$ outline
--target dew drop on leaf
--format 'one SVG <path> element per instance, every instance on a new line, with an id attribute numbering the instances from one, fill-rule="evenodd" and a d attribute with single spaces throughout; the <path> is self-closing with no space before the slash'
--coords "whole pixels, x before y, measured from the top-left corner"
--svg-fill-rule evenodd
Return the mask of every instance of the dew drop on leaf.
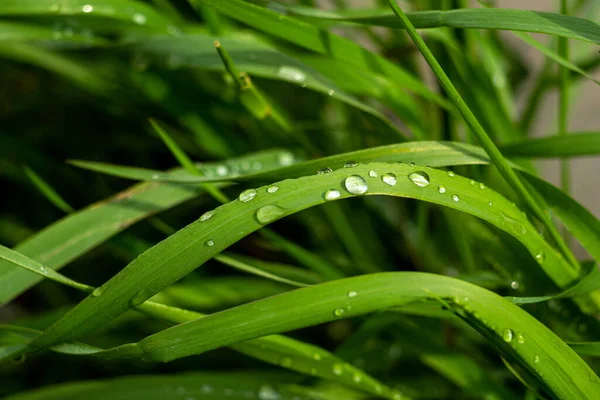
<path id="1" fill-rule="evenodd" d="M 479 188 L 481 189 L 485 189 L 485 185 L 483 183 L 479 183 Z"/>
<path id="2" fill-rule="evenodd" d="M 333 172 L 333 170 L 332 169 L 328 167 L 326 167 L 319 169 L 317 172 L 318 175 L 321 175 Z"/>
<path id="3" fill-rule="evenodd" d="M 278 392 L 272 387 L 268 385 L 265 385 L 260 387 L 258 394 L 258 398 L 261 400 L 278 400 L 281 398 L 279 392 Z"/>
<path id="4" fill-rule="evenodd" d="M 545 255 L 542 251 L 538 251 L 535 256 L 536 261 L 540 264 L 542 264 L 543 263 L 545 259 Z"/>
<path id="5" fill-rule="evenodd" d="M 357 373 L 356 372 L 353 376 L 353 381 L 357 383 L 358 383 L 362 380 L 360 375 Z"/>
<path id="6" fill-rule="evenodd" d="M 346 311 L 342 308 L 339 308 L 334 310 L 334 315 L 338 317 L 342 316 L 345 312 Z"/>
<path id="7" fill-rule="evenodd" d="M 518 333 L 516 336 L 516 339 L 517 343 L 522 344 L 526 343 L 525 342 L 525 338 L 523 334 L 522 333 Z"/>
<path id="8" fill-rule="evenodd" d="M 356 195 L 363 194 L 367 192 L 368 188 L 366 181 L 360 176 L 356 175 L 351 175 L 345 179 L 344 184 L 349 193 Z"/>
<path id="9" fill-rule="evenodd" d="M 82 11 L 85 13 L 89 13 L 92 12 L 93 8 L 93 6 L 88 4 L 87 4 L 82 7 Z"/>
<path id="10" fill-rule="evenodd" d="M 512 341 L 514 337 L 514 333 L 512 329 L 505 329 L 502 334 L 502 337 L 504 341 L 508 343 L 512 342 Z"/>
<path id="11" fill-rule="evenodd" d="M 256 218 L 260 224 L 266 224 L 271 222 L 279 218 L 285 214 L 285 209 L 277 205 L 267 205 L 258 209 L 256 213 Z"/>
<path id="12" fill-rule="evenodd" d="M 454 177 L 455 175 L 456 174 L 452 171 L 447 171 L 447 175 L 450 177 Z"/>
<path id="13" fill-rule="evenodd" d="M 283 79 L 288 81 L 301 83 L 306 80 L 306 74 L 301 70 L 297 68 L 289 66 L 281 66 L 278 71 L 278 76 Z"/>
<path id="14" fill-rule="evenodd" d="M 438 191 L 440 194 L 444 194 L 446 191 L 446 189 L 444 185 L 439 185 L 438 187 Z"/>
<path id="15" fill-rule="evenodd" d="M 331 189 L 326 192 L 324 196 L 325 200 L 329 201 L 332 200 L 339 198 L 341 195 L 339 191 L 334 189 Z"/>
<path id="16" fill-rule="evenodd" d="M 368 174 L 370 176 L 368 177 L 376 178 L 378 175 L 376 171 L 372 170 L 370 170 Z"/>
<path id="17" fill-rule="evenodd" d="M 343 366 L 339 364 L 334 364 L 332 368 L 332 373 L 337 376 L 340 376 L 343 372 Z"/>
<path id="18" fill-rule="evenodd" d="M 537 364 L 538 362 L 539 364 L 540 359 L 539 355 L 535 354 L 533 358 L 533 362 Z"/>
<path id="19" fill-rule="evenodd" d="M 277 188 L 279 187 L 274 185 L 267 188 L 267 190 L 268 193 L 273 193 L 277 192 L 279 188 Z"/>
<path id="20" fill-rule="evenodd" d="M 348 161 L 344 166 L 344 168 L 352 168 L 357 166 L 358 164 L 357 162 L 353 161 Z"/>
<path id="21" fill-rule="evenodd" d="M 429 185 L 430 183 L 430 178 L 427 173 L 426 173 L 422 171 L 417 171 L 408 175 L 409 180 L 419 187 L 424 187 Z"/>
<path id="22" fill-rule="evenodd" d="M 248 202 L 255 198 L 256 194 L 257 194 L 256 190 L 252 189 L 247 189 L 240 193 L 239 198 L 240 201 L 246 203 L 244 202 Z"/>
<path id="23" fill-rule="evenodd" d="M 212 240 L 208 240 L 205 242 L 206 246 L 210 247 L 214 246 L 214 241 Z"/>
<path id="24" fill-rule="evenodd" d="M 458 195 L 454 194 L 451 197 L 451 198 L 454 202 L 458 202 L 460 199 Z"/>
<path id="25" fill-rule="evenodd" d="M 353 298 L 351 297 L 355 297 L 357 296 L 357 292 L 355 291 L 349 291 L 347 295 L 349 296 L 347 297 Z"/>
<path id="26" fill-rule="evenodd" d="M 520 283 L 516 281 L 512 281 L 510 285 L 512 289 L 516 290 L 519 289 L 520 284 L 518 284 Z"/>
<path id="27" fill-rule="evenodd" d="M 102 287 L 97 287 L 92 293 L 93 296 L 95 297 L 99 297 L 103 294 L 104 290 L 104 288 Z"/>
<path id="28" fill-rule="evenodd" d="M 143 25 L 145 24 L 147 19 L 144 15 L 139 13 L 135 13 L 132 18 L 135 23 L 139 25 Z"/>
<path id="29" fill-rule="evenodd" d="M 209 211 L 205 213 L 200 217 L 200 221 L 202 222 L 206 221 L 211 218 L 214 214 L 214 212 L 213 211 Z"/>
<path id="30" fill-rule="evenodd" d="M 395 174 L 391 173 L 387 173 L 383 175 L 382 176 L 381 178 L 383 182 L 391 186 L 393 186 L 396 184 L 397 180 L 397 178 Z"/>

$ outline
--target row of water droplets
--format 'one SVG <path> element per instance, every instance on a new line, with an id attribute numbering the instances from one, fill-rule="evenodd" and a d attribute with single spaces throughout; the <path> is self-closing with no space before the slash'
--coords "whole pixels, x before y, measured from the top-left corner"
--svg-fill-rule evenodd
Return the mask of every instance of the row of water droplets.
<path id="1" fill-rule="evenodd" d="M 268 400 L 301 400 L 301 397 L 297 396 L 286 396 L 277 390 L 273 386 L 266 384 L 259 387 L 258 390 L 242 389 L 222 388 L 208 384 L 202 384 L 200 388 L 188 389 L 183 386 L 172 387 L 170 386 L 165 386 L 162 390 L 166 393 L 173 393 L 182 396 L 182 400 L 198 400 L 205 397 L 206 395 L 213 396 L 219 396 L 251 399 Z M 199 397 L 195 397 L 196 392 L 202 395 Z"/>
<path id="2" fill-rule="evenodd" d="M 49 5 L 50 12 L 57 13 L 64 15 L 73 15 L 79 12 L 83 12 L 85 14 L 92 14 L 96 8 L 91 4 L 85 4 L 79 9 L 57 3 Z M 145 25 L 147 21 L 147 17 L 141 13 L 133 11 L 133 9 L 130 9 L 129 12 L 131 14 L 131 18 L 133 22 L 139 25 Z M 114 15 L 118 12 L 114 8 L 110 7 L 111 6 L 102 5 L 102 15 Z"/>

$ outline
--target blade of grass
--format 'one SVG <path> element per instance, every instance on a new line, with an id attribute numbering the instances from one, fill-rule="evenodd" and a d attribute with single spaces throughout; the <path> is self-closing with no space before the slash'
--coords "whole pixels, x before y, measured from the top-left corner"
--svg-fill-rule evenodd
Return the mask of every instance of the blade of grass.
<path id="1" fill-rule="evenodd" d="M 224 264 L 241 271 L 245 272 L 268 279 L 278 282 L 297 287 L 305 287 L 310 285 L 299 282 L 287 279 L 265 271 L 240 260 L 222 254 L 220 255 L 216 255 L 214 259 Z"/>
<path id="2" fill-rule="evenodd" d="M 27 166 L 24 169 L 24 171 L 27 176 L 44 197 L 46 197 L 52 204 L 65 213 L 69 213 L 75 211 L 47 182 L 32 169 Z"/>
<path id="3" fill-rule="evenodd" d="M 390 6 L 401 22 L 406 28 L 408 34 L 411 38 L 432 69 L 438 80 L 451 99 L 466 123 L 475 135 L 495 166 L 507 182 L 511 185 L 518 195 L 538 219 L 543 223 L 552 239 L 556 244 L 563 255 L 573 266 L 577 266 L 577 260 L 565 243 L 552 223 L 545 216 L 541 208 L 525 187 L 519 178 L 504 158 L 464 101 L 435 58 L 395 0 L 389 0 Z"/>

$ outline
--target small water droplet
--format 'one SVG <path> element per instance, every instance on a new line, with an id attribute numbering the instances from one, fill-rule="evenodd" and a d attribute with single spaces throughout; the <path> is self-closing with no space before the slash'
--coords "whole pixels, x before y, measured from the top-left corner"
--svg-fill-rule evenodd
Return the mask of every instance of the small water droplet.
<path id="1" fill-rule="evenodd" d="M 526 343 L 525 342 L 525 338 L 523 334 L 522 333 L 518 333 L 516 336 L 517 343 L 522 344 Z"/>
<path id="2" fill-rule="evenodd" d="M 223 176 L 227 175 L 229 171 L 227 166 L 223 165 L 219 165 L 216 169 L 216 174 L 219 176 Z"/>
<path id="3" fill-rule="evenodd" d="M 376 178 L 378 176 L 377 172 L 374 171 L 374 170 L 370 170 L 372 171 L 369 171 L 368 175 L 370 176 L 368 177 Z"/>
<path id="4" fill-rule="evenodd" d="M 446 189 L 444 185 L 439 185 L 438 187 L 438 191 L 440 194 L 444 194 L 446 191 Z"/>
<path id="5" fill-rule="evenodd" d="M 148 299 L 154 295 L 152 291 L 148 289 L 144 289 L 135 294 L 130 300 L 130 303 L 131 307 L 136 307 L 142 304 Z"/>
<path id="6" fill-rule="evenodd" d="M 132 18 L 135 23 L 139 25 L 143 25 L 146 23 L 147 19 L 144 15 L 139 13 L 135 13 Z"/>
<path id="7" fill-rule="evenodd" d="M 475 185 L 476 183 L 477 182 L 471 179 L 470 182 L 471 185 Z"/>
<path id="8" fill-rule="evenodd" d="M 481 189 L 485 189 L 485 185 L 483 183 L 479 183 L 479 188 Z"/>
<path id="9" fill-rule="evenodd" d="M 257 194 L 256 190 L 252 189 L 247 189 L 240 193 L 239 198 L 240 201 L 246 203 L 244 202 L 248 202 L 255 198 L 255 197 Z"/>
<path id="10" fill-rule="evenodd" d="M 289 66 L 281 66 L 278 71 L 278 76 L 283 79 L 288 81 L 301 83 L 306 80 L 306 74 L 301 70 L 297 68 Z"/>
<path id="11" fill-rule="evenodd" d="M 454 194 L 451 197 L 451 198 L 454 202 L 458 202 L 460 199 L 458 195 Z"/>
<path id="12" fill-rule="evenodd" d="M 397 178 L 395 174 L 391 173 L 387 173 L 383 175 L 382 176 L 381 178 L 383 182 L 391 186 L 393 186 L 396 184 L 397 180 Z"/>
<path id="13" fill-rule="evenodd" d="M 344 168 L 352 168 L 357 166 L 358 164 L 357 162 L 353 161 L 347 161 L 349 162 L 345 163 Z"/>
<path id="14" fill-rule="evenodd" d="M 410 167 L 414 167 L 417 165 L 413 162 L 410 162 L 409 165 Z"/>
<path id="15" fill-rule="evenodd" d="M 92 293 L 93 296 L 95 297 L 99 297 L 103 294 L 104 290 L 104 288 L 102 287 L 97 287 Z"/>
<path id="16" fill-rule="evenodd" d="M 264 385 L 260 387 L 258 394 L 259 399 L 264 400 L 278 400 L 281 398 L 279 393 L 272 387 L 268 385 Z"/>
<path id="17" fill-rule="evenodd" d="M 339 198 L 341 195 L 339 191 L 334 189 L 331 189 L 326 192 L 324 196 L 325 200 L 329 201 L 332 200 Z"/>
<path id="18" fill-rule="evenodd" d="M 212 240 L 208 240 L 205 242 L 206 246 L 210 247 L 214 246 L 214 241 Z"/>
<path id="19" fill-rule="evenodd" d="M 87 4 L 82 7 L 82 11 L 85 13 L 89 13 L 92 12 L 93 8 L 93 6 L 88 4 Z"/>
<path id="20" fill-rule="evenodd" d="M 214 211 L 207 211 L 209 212 L 205 212 L 200 218 L 201 223 L 202 222 L 206 221 L 211 218 L 214 214 Z"/>
<path id="21" fill-rule="evenodd" d="M 288 152 L 283 152 L 285 153 L 281 153 L 278 157 L 278 160 L 279 164 L 283 166 L 287 166 L 293 164 L 294 162 L 294 158 L 295 158 L 293 154 Z"/>
<path id="22" fill-rule="evenodd" d="M 504 341 L 508 343 L 512 342 L 514 335 L 514 333 L 512 329 L 505 329 L 502 334 L 502 337 Z"/>
<path id="23" fill-rule="evenodd" d="M 539 251 L 535 254 L 535 258 L 538 263 L 541 264 L 543 263 L 545 259 L 545 255 L 542 251 Z"/>
<path id="24" fill-rule="evenodd" d="M 494 203 L 490 202 L 489 201 L 488 206 L 492 206 L 493 204 Z"/>
<path id="25" fill-rule="evenodd" d="M 334 315 L 338 317 L 342 316 L 345 312 L 345 310 L 341 308 L 339 308 L 334 310 Z"/>
<path id="26" fill-rule="evenodd" d="M 326 167 L 319 169 L 317 172 L 318 175 L 327 174 L 333 172 L 333 170 L 332 169 L 328 167 Z"/>
<path id="27" fill-rule="evenodd" d="M 273 193 L 277 192 L 279 188 L 277 188 L 279 187 L 274 185 L 267 188 L 267 190 L 268 193 Z"/>
<path id="28" fill-rule="evenodd" d="M 340 376 L 343 372 L 343 366 L 340 364 L 334 364 L 332 368 L 332 373 L 337 376 Z"/>
<path id="29" fill-rule="evenodd" d="M 533 362 L 537 364 L 538 362 L 539 364 L 540 359 L 539 355 L 535 354 L 533 360 Z"/>
<path id="30" fill-rule="evenodd" d="M 454 177 L 455 175 L 456 174 L 452 171 L 447 171 L 447 175 L 450 177 Z"/>
<path id="31" fill-rule="evenodd" d="M 258 209 L 256 213 L 256 218 L 260 224 L 266 224 L 271 222 L 281 217 L 286 213 L 285 209 L 277 205 L 267 205 Z"/>
<path id="32" fill-rule="evenodd" d="M 429 185 L 430 183 L 430 179 L 427 173 L 426 173 L 422 171 L 417 171 L 408 175 L 409 181 L 410 180 L 416 185 L 420 187 L 424 187 Z"/>
<path id="33" fill-rule="evenodd" d="M 332 89 L 331 88 L 328 92 L 329 97 L 330 96 L 334 96 L 332 95 L 336 92 Z"/>
<path id="34" fill-rule="evenodd" d="M 363 194 L 367 192 L 368 188 L 366 181 L 360 176 L 356 175 L 351 175 L 345 179 L 344 184 L 349 193 L 356 195 Z"/>
<path id="35" fill-rule="evenodd" d="M 351 291 L 347 293 L 348 297 L 353 298 L 351 297 L 355 297 L 357 296 L 357 292 L 355 291 Z"/>
<path id="36" fill-rule="evenodd" d="M 160 179 L 159 178 L 160 176 L 158 174 L 154 174 L 150 177 L 154 180 Z"/>
<path id="37" fill-rule="evenodd" d="M 515 290 L 519 289 L 520 284 L 518 283 L 520 282 L 514 281 L 512 282 L 511 283 L 511 288 Z"/>
<path id="38" fill-rule="evenodd" d="M 317 361 L 321 360 L 321 354 L 317 353 L 314 353 L 313 355 L 313 359 Z"/>

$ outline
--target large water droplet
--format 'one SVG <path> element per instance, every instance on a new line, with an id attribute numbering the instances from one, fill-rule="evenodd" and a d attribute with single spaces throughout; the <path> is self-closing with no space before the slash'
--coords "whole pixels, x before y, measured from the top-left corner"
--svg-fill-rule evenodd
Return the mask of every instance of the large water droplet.
<path id="1" fill-rule="evenodd" d="M 213 244 L 215 244 L 213 240 L 207 240 L 205 243 L 206 246 L 211 247 L 215 245 Z"/>
<path id="2" fill-rule="evenodd" d="M 512 342 L 514 335 L 514 333 L 512 329 L 505 329 L 502 334 L 502 337 L 504 341 L 508 343 Z"/>
<path id="3" fill-rule="evenodd" d="M 422 171 L 416 171 L 407 176 L 414 184 L 420 187 L 424 187 L 430 184 L 430 179 L 428 174 Z"/>
<path id="4" fill-rule="evenodd" d="M 248 202 L 255 198 L 256 194 L 257 194 L 256 190 L 252 189 L 247 189 L 240 193 L 239 198 L 240 201 L 246 203 L 244 202 Z"/>
<path id="5" fill-rule="evenodd" d="M 345 310 L 341 308 L 339 308 L 334 310 L 334 315 L 338 317 L 342 316 L 345 312 Z"/>
<path id="6" fill-rule="evenodd" d="M 325 200 L 329 201 L 332 200 L 339 198 L 341 195 L 339 191 L 334 189 L 331 189 L 326 192 L 324 196 Z"/>
<path id="7" fill-rule="evenodd" d="M 139 13 L 135 13 L 132 18 L 135 23 L 139 25 L 143 25 L 146 23 L 147 19 L 144 15 Z"/>
<path id="8" fill-rule="evenodd" d="M 357 162 L 353 161 L 348 161 L 344 166 L 344 168 L 352 168 L 357 166 L 358 164 Z"/>
<path id="9" fill-rule="evenodd" d="M 333 170 L 332 169 L 328 167 L 326 167 L 319 169 L 317 172 L 318 175 L 321 175 L 333 172 Z"/>
<path id="10" fill-rule="evenodd" d="M 268 187 L 267 190 L 268 193 L 273 193 L 277 192 L 278 188 L 279 190 L 278 186 L 273 185 L 273 186 Z"/>
<path id="11" fill-rule="evenodd" d="M 332 373 L 337 376 L 340 376 L 343 372 L 343 366 L 340 364 L 334 364 L 332 368 Z"/>
<path id="12" fill-rule="evenodd" d="M 285 209 L 277 205 L 267 205 L 258 209 L 256 213 L 256 218 L 260 224 L 266 224 L 271 222 L 279 218 L 285 214 Z"/>
<path id="13" fill-rule="evenodd" d="M 93 11 L 93 6 L 88 4 L 87 4 L 82 7 L 82 11 L 85 13 L 89 13 Z"/>
<path id="14" fill-rule="evenodd" d="M 370 170 L 368 174 L 370 178 L 371 177 L 374 178 L 378 177 L 378 175 L 376 171 L 372 170 Z"/>
<path id="15" fill-rule="evenodd" d="M 396 184 L 397 180 L 397 178 L 395 174 L 391 173 L 387 173 L 383 175 L 382 176 L 381 178 L 383 182 L 391 186 L 393 186 Z"/>
<path id="16" fill-rule="evenodd" d="M 211 218 L 214 214 L 214 211 L 207 211 L 209 212 L 205 212 L 200 218 L 201 223 L 202 222 L 206 221 Z"/>
<path id="17" fill-rule="evenodd" d="M 301 70 L 297 68 L 289 66 L 281 66 L 278 71 L 278 76 L 283 79 L 288 81 L 301 83 L 306 80 L 306 74 Z"/>
<path id="18" fill-rule="evenodd" d="M 454 202 L 458 202 L 460 199 L 458 195 L 457 194 L 453 194 L 451 197 L 451 198 Z"/>
<path id="19" fill-rule="evenodd" d="M 438 191 L 440 194 L 444 194 L 446 191 L 446 189 L 444 185 L 439 185 L 438 187 Z"/>
<path id="20" fill-rule="evenodd" d="M 515 290 L 519 289 L 520 284 L 518 283 L 520 282 L 514 281 L 512 282 L 511 283 L 511 288 Z"/>
<path id="21" fill-rule="evenodd" d="M 279 393 L 272 387 L 267 385 L 266 385 L 260 387 L 258 394 L 259 399 L 264 400 L 278 400 L 281 398 Z"/>
<path id="22" fill-rule="evenodd" d="M 544 262 L 545 258 L 545 255 L 541 250 L 536 253 L 535 258 L 538 263 L 541 264 Z"/>
<path id="23" fill-rule="evenodd" d="M 360 176 L 356 175 L 351 175 L 345 179 L 344 184 L 349 193 L 356 195 L 363 194 L 367 192 L 368 188 L 366 181 Z"/>

